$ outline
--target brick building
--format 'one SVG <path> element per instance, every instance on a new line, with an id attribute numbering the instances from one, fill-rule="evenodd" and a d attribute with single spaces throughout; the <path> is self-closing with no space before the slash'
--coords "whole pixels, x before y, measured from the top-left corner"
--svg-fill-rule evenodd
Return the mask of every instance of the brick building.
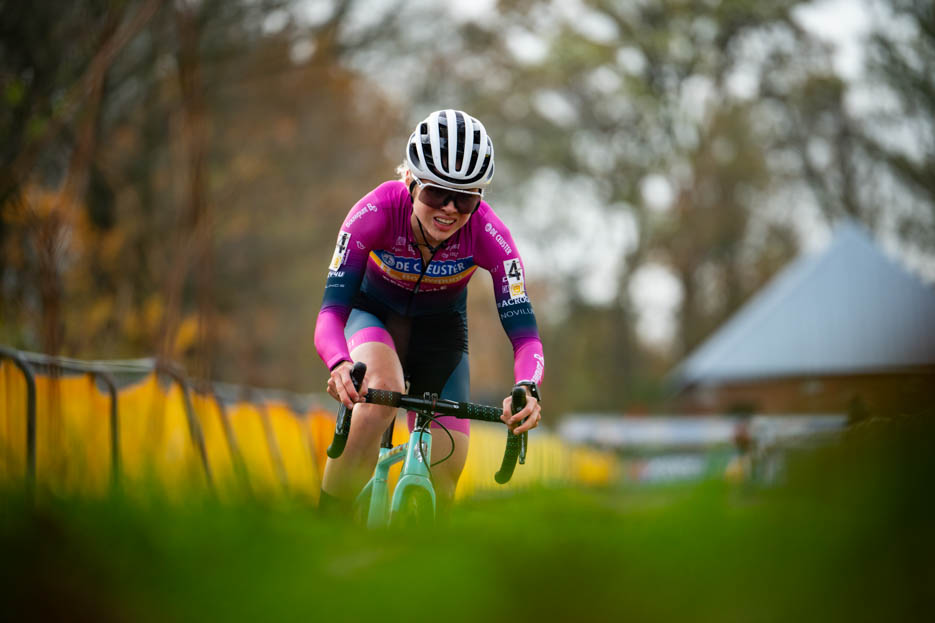
<path id="1" fill-rule="evenodd" d="M 935 403 L 935 289 L 882 252 L 865 231 L 852 223 L 839 227 L 825 251 L 800 258 L 787 267 L 679 365 L 670 376 L 676 394 L 676 410 L 687 413 L 847 413 L 855 417 L 870 414 L 897 414 Z"/>

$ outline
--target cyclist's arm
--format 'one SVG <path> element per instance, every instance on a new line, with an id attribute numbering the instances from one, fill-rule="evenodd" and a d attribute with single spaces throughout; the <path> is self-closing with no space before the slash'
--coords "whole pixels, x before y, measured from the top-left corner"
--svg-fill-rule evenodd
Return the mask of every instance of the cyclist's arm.
<path id="1" fill-rule="evenodd" d="M 476 248 L 476 263 L 490 272 L 493 281 L 495 302 L 502 327 L 510 340 L 514 353 L 514 382 L 531 381 L 538 385 L 542 383 L 545 361 L 534 312 L 526 291 L 524 265 L 508 229 L 485 203 L 475 216 L 480 216 L 482 221 Z"/>
<path id="2" fill-rule="evenodd" d="M 351 360 L 344 334 L 347 318 L 362 281 L 371 249 L 379 247 L 381 235 L 389 230 L 388 221 L 398 185 L 387 183 L 380 186 L 360 200 L 349 212 L 339 232 L 333 256 L 329 265 L 322 305 L 316 323 L 314 338 L 316 350 L 328 369 L 335 372 L 340 366 L 349 370 L 349 366 L 341 364 Z M 357 392 L 350 385 L 347 391 L 353 401 L 357 399 Z M 346 385 L 350 382 L 348 374 L 346 378 L 340 385 Z"/>
<path id="3" fill-rule="evenodd" d="M 476 263 L 490 272 L 493 280 L 495 301 L 502 326 L 512 345 L 514 354 L 514 378 L 516 383 L 529 381 L 541 386 L 545 364 L 543 350 L 532 306 L 526 291 L 524 265 L 508 229 L 485 203 L 475 216 L 480 215 L 480 234 L 482 238 L 477 245 Z M 509 397 L 503 403 L 504 419 L 517 434 L 537 426 L 540 416 L 540 407 L 536 398 L 529 396 L 526 407 L 516 415 L 509 412 Z"/>

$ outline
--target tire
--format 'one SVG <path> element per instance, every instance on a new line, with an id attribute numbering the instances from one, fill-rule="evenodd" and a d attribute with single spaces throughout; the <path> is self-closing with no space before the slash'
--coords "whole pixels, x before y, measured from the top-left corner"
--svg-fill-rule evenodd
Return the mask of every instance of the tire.
<path id="1" fill-rule="evenodd" d="M 430 526 L 434 522 L 435 510 L 431 495 L 427 490 L 420 487 L 408 487 L 403 493 L 399 510 L 394 513 L 392 519 L 392 524 L 403 528 L 422 527 Z"/>

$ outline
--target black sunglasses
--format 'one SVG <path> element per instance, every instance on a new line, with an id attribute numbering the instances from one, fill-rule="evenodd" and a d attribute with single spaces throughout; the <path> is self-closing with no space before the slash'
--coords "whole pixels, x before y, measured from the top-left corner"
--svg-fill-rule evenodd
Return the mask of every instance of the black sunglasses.
<path id="1" fill-rule="evenodd" d="M 481 198 L 479 195 L 460 192 L 444 188 L 426 185 L 420 183 L 420 192 L 419 199 L 428 206 L 434 209 L 441 209 L 450 202 L 454 202 L 454 206 L 458 213 L 465 215 L 471 214 L 479 205 Z"/>

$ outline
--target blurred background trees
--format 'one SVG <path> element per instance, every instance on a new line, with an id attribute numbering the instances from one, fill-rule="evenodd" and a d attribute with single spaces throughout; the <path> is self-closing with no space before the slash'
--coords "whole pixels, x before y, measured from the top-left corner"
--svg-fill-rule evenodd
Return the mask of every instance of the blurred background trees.
<path id="1" fill-rule="evenodd" d="M 496 141 L 498 174 L 489 199 L 513 230 L 524 256 L 549 363 L 545 390 L 551 410 L 658 408 L 666 372 L 789 260 L 841 218 L 857 219 L 930 277 L 935 241 L 932 3 L 892 0 L 861 3 L 868 25 L 859 70 L 846 73 L 820 29 L 848 4 L 730 0 L 637 2 L 504 0 L 488 4 L 377 0 L 231 1 L 80 0 L 63 9 L 53 3 L 0 6 L 0 202 L 0 341 L 23 348 L 97 359 L 158 354 L 182 360 L 196 376 L 308 391 L 321 387 L 325 372 L 314 351 L 311 334 L 338 222 L 357 198 L 392 174 L 412 125 L 436 107 L 458 107 L 482 118 Z M 509 349 L 496 320 L 486 276 L 478 275 L 470 296 L 475 392 L 479 398 L 500 394 L 511 373 Z"/>

